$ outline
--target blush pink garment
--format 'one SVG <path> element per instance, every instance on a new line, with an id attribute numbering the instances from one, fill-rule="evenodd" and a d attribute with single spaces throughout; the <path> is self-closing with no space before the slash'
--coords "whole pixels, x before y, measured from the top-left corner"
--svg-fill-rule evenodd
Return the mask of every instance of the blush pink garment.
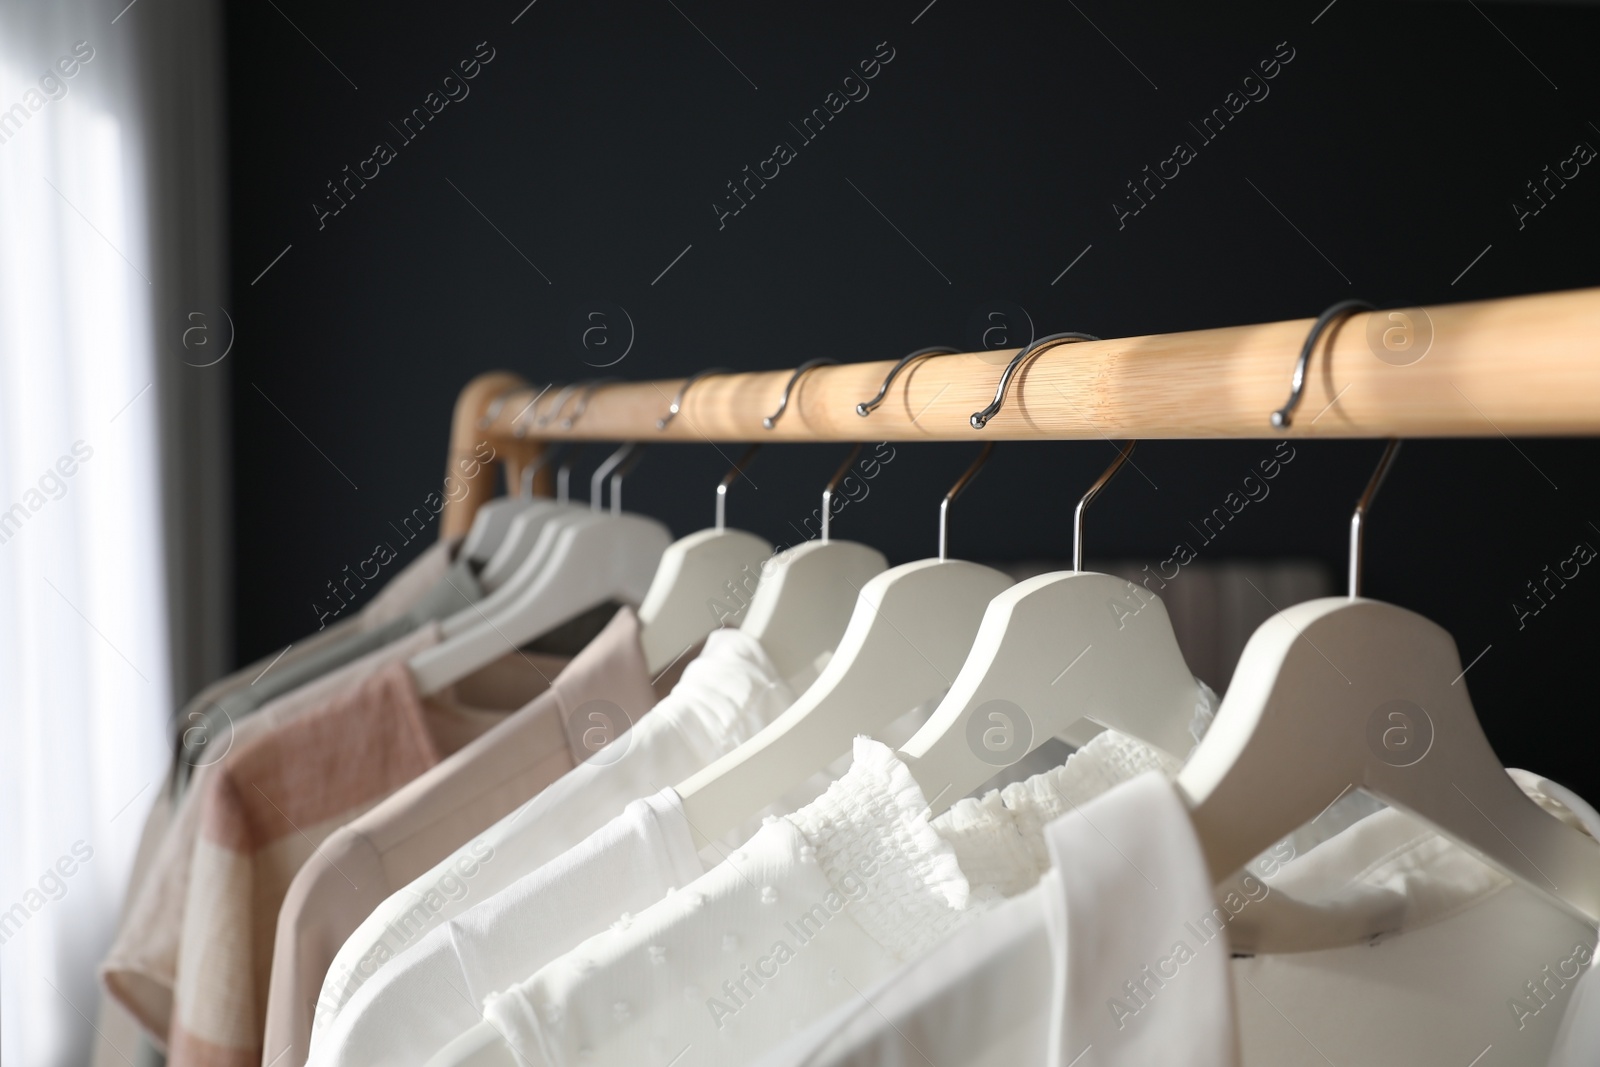
<path id="1" fill-rule="evenodd" d="M 163 1046 L 170 1021 L 171 993 L 188 868 L 198 830 L 197 787 L 210 772 L 209 759 L 191 768 L 191 790 L 180 795 L 175 786 L 177 767 L 169 771 L 145 821 L 113 942 L 100 969 L 107 995 L 100 999 L 92 1067 L 121 1067 L 133 1058 L 141 1033 Z M 229 693 L 248 688 L 269 669 L 285 667 L 355 633 L 372 631 L 405 614 L 444 574 L 461 539 L 449 537 L 429 547 L 392 578 L 364 608 L 294 643 L 285 651 L 268 656 L 208 685 L 185 704 L 176 718 L 177 729 L 187 729 Z M 343 685 L 353 684 L 396 655 L 406 655 L 438 640 L 430 629 L 386 649 L 377 651 L 267 705 L 232 729 L 230 743 L 242 744 L 276 722 L 298 713 Z"/>
<path id="2" fill-rule="evenodd" d="M 200 800 L 200 834 L 195 843 L 183 916 L 168 1039 L 169 1064 L 175 1067 L 258 1064 L 274 933 L 283 896 L 298 869 L 328 835 L 440 761 L 447 754 L 504 720 L 504 713 L 465 706 L 450 692 L 427 701 L 421 700 L 404 659 L 393 659 L 355 686 L 251 742 L 232 749 L 205 782 Z M 555 658 L 511 656 L 499 664 L 528 675 L 513 708 L 544 687 L 565 663 Z"/>
<path id="3" fill-rule="evenodd" d="M 650 710 L 671 684 L 664 678 L 652 683 L 639 638 L 640 625 L 634 612 L 625 606 L 553 682 L 550 689 L 486 734 L 391 795 L 379 805 L 333 832 L 295 876 L 278 915 L 265 1027 L 264 1060 L 278 1067 L 300 1067 L 307 1059 L 316 1002 L 333 959 L 347 938 L 384 900 L 446 859 L 462 845 L 532 798 Z M 494 853 L 489 847 L 461 858 L 415 901 L 420 914 L 473 892 L 473 878 Z M 394 925 L 397 944 L 407 942 L 404 916 Z M 595 729 L 594 712 L 610 720 L 610 728 Z"/>

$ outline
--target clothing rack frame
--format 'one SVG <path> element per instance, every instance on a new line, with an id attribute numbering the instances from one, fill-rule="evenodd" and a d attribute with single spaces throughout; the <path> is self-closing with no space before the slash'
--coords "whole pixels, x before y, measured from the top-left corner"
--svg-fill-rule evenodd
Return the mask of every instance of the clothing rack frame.
<path id="1" fill-rule="evenodd" d="M 1018 349 L 930 356 L 902 368 L 879 408 L 862 418 L 855 406 L 876 394 L 895 359 L 815 366 L 794 382 L 787 409 L 769 430 L 762 420 L 775 411 L 793 370 L 713 374 L 696 381 L 668 426 L 657 428 L 685 379 L 600 383 L 587 395 L 581 416 L 566 424 L 578 400 L 569 400 L 562 415 L 541 424 L 524 414 L 540 389 L 508 371 L 489 372 L 472 380 L 458 397 L 452 427 L 448 474 L 466 483 L 466 492 L 449 493 L 441 531 L 446 537 L 465 533 L 478 506 L 495 493 L 495 469 L 480 463 L 486 441 L 513 484 L 546 443 L 563 440 L 634 441 L 667 443 L 1052 440 L 1578 436 L 1600 435 L 1600 288 L 1355 314 L 1330 325 L 1313 353 L 1293 425 L 1279 430 L 1268 419 L 1288 395 L 1295 363 L 1314 318 L 1066 344 L 1042 350 L 1016 370 L 1003 407 L 982 430 L 971 426 L 970 416 L 993 400 L 1000 375 Z M 1398 354 L 1384 346 L 1383 331 L 1412 330 Z M 555 389 L 535 409 L 544 415 L 553 404 Z"/>

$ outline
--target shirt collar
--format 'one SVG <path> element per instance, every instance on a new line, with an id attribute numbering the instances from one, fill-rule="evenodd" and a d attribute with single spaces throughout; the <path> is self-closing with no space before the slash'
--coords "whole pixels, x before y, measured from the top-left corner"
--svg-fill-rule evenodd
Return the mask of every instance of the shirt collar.
<path id="1" fill-rule="evenodd" d="M 1250 890 L 1267 895 L 1235 917 L 1228 929 L 1235 953 L 1310 951 L 1379 940 L 1446 918 L 1510 886 L 1513 880 L 1413 817 L 1362 795 L 1351 795 L 1338 802 L 1359 811 L 1363 804 L 1372 811 L 1321 842 L 1292 836 L 1268 850 L 1217 891 L 1219 895 Z M 1600 837 L 1600 818 L 1594 808 L 1560 785 L 1528 772 L 1513 769 L 1508 772 L 1522 790 L 1545 810 L 1592 837 Z"/>

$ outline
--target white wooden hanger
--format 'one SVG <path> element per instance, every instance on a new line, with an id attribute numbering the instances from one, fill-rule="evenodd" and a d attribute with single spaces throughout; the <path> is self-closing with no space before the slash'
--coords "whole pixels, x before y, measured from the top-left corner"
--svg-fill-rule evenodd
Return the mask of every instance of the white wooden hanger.
<path id="1" fill-rule="evenodd" d="M 1391 440 L 1351 519 L 1349 596 L 1316 599 L 1281 611 L 1261 626 L 1247 643 L 1227 694 L 1207 735 L 1180 773 L 1176 784 L 1189 803 L 1209 869 L 1219 882 L 1278 839 L 1309 821 L 1351 788 L 1360 788 L 1419 819 L 1485 861 L 1592 926 L 1600 922 L 1600 844 L 1541 808 L 1517 787 L 1494 754 L 1472 706 L 1454 640 L 1442 627 L 1396 605 L 1360 598 L 1363 521 L 1399 447 Z M 1303 355 L 1289 403 L 1275 415 L 1274 424 L 1286 428 L 1299 395 L 1305 361 L 1324 323 L 1320 320 Z"/>
<path id="2" fill-rule="evenodd" d="M 600 507 L 598 494 L 606 477 L 626 456 L 619 450 L 600 465 L 591 481 L 591 500 L 588 508 L 570 503 L 570 473 L 585 444 L 578 442 L 566 447 L 557 474 L 557 494 L 554 502 L 539 501 L 514 518 L 502 544 L 479 575 L 480 584 L 490 593 L 481 603 L 482 611 L 461 612 L 443 622 L 443 635 L 450 637 L 510 604 L 543 571 L 560 530 Z M 530 403 L 513 421 L 513 434 L 523 436 L 522 417 L 533 410 L 535 430 L 542 428 L 559 415 L 569 395 L 584 383 L 574 383 L 559 392 L 548 411 L 540 416 Z M 562 451 L 560 445 L 547 448 L 523 472 L 525 494 L 530 496 L 537 471 Z M 571 429 L 595 388 L 604 383 L 604 379 L 590 382 L 573 414 L 562 422 L 561 429 Z M 546 528 L 557 518 L 565 521 L 545 535 Z"/>
<path id="3" fill-rule="evenodd" d="M 887 561 L 880 552 L 858 543 L 835 541 L 830 538 L 833 495 L 862 449 L 857 443 L 822 491 L 821 537 L 781 552 L 763 564 L 758 587 L 740 629 L 758 640 L 783 678 L 793 678 L 816 667 L 818 661 L 832 652 L 848 624 L 858 593 L 870 578 L 886 569 Z M 762 421 L 766 429 L 773 429 L 786 412 L 793 389 L 808 370 L 837 361 L 820 358 L 802 363 L 787 381 L 776 410 Z"/>
<path id="4" fill-rule="evenodd" d="M 969 650 L 989 601 L 1012 583 L 1009 577 L 991 568 L 947 558 L 947 516 L 949 504 L 966 488 L 993 451 L 990 443 L 945 496 L 939 510 L 939 557 L 897 566 L 874 577 L 862 587 L 839 646 L 816 681 L 788 709 L 753 738 L 686 780 L 677 789 L 698 848 L 729 832 L 848 750 L 855 735 L 873 733 L 904 713 L 947 690 Z"/>
<path id="5" fill-rule="evenodd" d="M 545 448 L 522 472 L 520 493 L 490 501 L 480 507 L 463 548 L 469 559 L 480 565 L 478 577 L 484 588 L 491 592 L 500 587 L 524 557 L 543 520 L 552 513 L 550 502 L 536 497 L 533 492 L 534 476 L 559 450 L 560 445 Z M 525 435 L 524 421 L 531 416 L 535 426 L 542 426 L 565 405 L 566 398 L 580 385 L 574 382 L 557 393 L 550 411 L 540 417 L 537 403 L 552 386 L 548 385 L 530 400 L 511 420 L 511 431 L 518 439 Z M 489 409 L 481 423 L 486 428 L 493 420 L 503 399 Z"/>
<path id="6" fill-rule="evenodd" d="M 640 638 L 649 672 L 655 676 L 719 626 L 737 624 L 743 616 L 749 592 L 757 587 L 760 564 L 772 554 L 771 544 L 756 535 L 726 527 L 726 498 L 731 482 L 740 477 L 761 446 L 755 445 L 729 470 L 716 488 L 715 526 L 683 537 L 668 547 L 638 612 L 641 625 Z"/>
<path id="7" fill-rule="evenodd" d="M 759 583 L 740 629 L 759 640 L 781 677 L 793 678 L 815 667 L 818 661 L 832 652 L 847 627 L 859 591 L 873 577 L 886 569 L 888 563 L 882 553 L 862 544 L 830 539 L 830 513 L 834 492 L 862 449 L 857 444 L 822 492 L 821 538 L 784 550 L 762 564 Z"/>
<path id="8" fill-rule="evenodd" d="M 1179 757 L 1194 744 L 1189 729 L 1202 694 L 1177 645 L 1164 605 L 1153 593 L 1117 577 L 1082 571 L 1084 515 L 1087 507 L 1127 460 L 1134 446 L 1130 441 L 1078 503 L 1075 513 L 1073 570 L 1036 576 L 999 593 L 989 604 L 970 651 L 947 695 L 927 722 L 899 751 L 929 801 L 930 814 L 936 815 L 1035 748 L 1085 719 L 1123 732 Z M 1000 409 L 1010 378 L 1018 366 L 1050 344 L 1093 338 L 1082 334 L 1055 334 L 1041 339 L 1019 352 L 1002 374 L 994 402 L 971 418 L 979 429 Z"/>
<path id="9" fill-rule="evenodd" d="M 460 554 L 469 561 L 480 564 L 486 563 L 506 536 L 512 520 L 532 503 L 531 493 L 525 491 L 520 495 L 512 493 L 491 500 L 480 506 L 474 517 L 472 525 L 463 541 Z M 509 391 L 495 398 L 479 422 L 480 428 L 486 428 L 493 422 L 510 396 Z M 532 408 L 551 386 L 546 384 L 524 409 Z"/>
<path id="10" fill-rule="evenodd" d="M 1214 722 L 1176 781 L 1190 805 L 1208 867 L 1218 882 L 1290 832 L 1311 820 L 1351 788 L 1360 788 L 1417 818 L 1591 925 L 1600 924 L 1600 845 L 1536 805 L 1506 774 L 1483 732 L 1468 696 L 1455 644 L 1447 631 L 1422 616 L 1379 600 L 1332 597 L 1294 605 L 1266 621 L 1249 640 Z"/>
<path id="11" fill-rule="evenodd" d="M 1600 844 L 1545 811 L 1518 788 L 1495 756 L 1472 707 L 1454 640 L 1442 627 L 1398 606 L 1359 597 L 1360 522 L 1397 448 L 1392 441 L 1352 520 L 1352 586 L 1349 597 L 1320 598 L 1282 610 L 1261 626 L 1247 644 L 1214 723 L 1176 781 L 1190 805 L 1208 867 L 1219 882 L 1285 834 L 1314 818 L 1350 788 L 1360 788 L 1417 818 L 1591 925 L 1600 923 Z"/>
<path id="12" fill-rule="evenodd" d="M 609 469 L 639 458 L 638 445 L 624 445 L 595 474 L 591 514 L 575 519 L 557 517 L 541 532 L 540 539 L 548 549 L 538 574 L 508 603 L 491 613 L 480 606 L 479 620 L 436 646 L 415 655 L 408 663 L 421 694 L 432 695 L 499 657 L 600 604 L 615 601 L 637 605 L 643 598 L 671 536 L 663 524 L 645 517 L 620 512 L 621 470 L 613 477 L 611 514 L 599 512 L 602 479 Z"/>
<path id="13" fill-rule="evenodd" d="M 482 504 L 475 515 L 473 523 L 462 543 L 460 555 L 473 563 L 486 564 L 498 548 L 502 545 L 514 519 L 536 503 L 528 497 L 517 495 L 495 497 Z"/>
<path id="14" fill-rule="evenodd" d="M 571 505 L 563 491 L 554 499 L 532 497 L 532 484 L 537 471 L 551 460 L 561 446 L 548 448 L 532 463 L 525 467 L 523 474 L 524 494 L 531 502 L 512 519 L 505 535 L 479 573 L 479 580 L 485 589 L 494 592 L 506 586 L 530 554 L 544 526 L 554 517 L 564 514 L 572 515 L 587 510 Z M 564 491 L 572 462 L 581 449 L 580 444 L 568 450 L 560 468 L 560 483 Z"/>
<path id="15" fill-rule="evenodd" d="M 494 586 L 476 607 L 453 614 L 441 624 L 443 637 L 452 637 L 509 606 L 541 574 L 561 531 L 592 516 L 594 505 L 575 505 L 570 502 L 568 488 L 571 465 L 582 448 L 581 444 L 568 449 L 558 473 L 557 511 L 526 512 L 515 520 L 500 553 L 513 554 L 520 558 L 508 575 L 498 578 Z M 619 455 L 613 454 L 596 472 L 597 476 L 612 469 Z M 489 586 L 480 573 L 480 583 Z M 495 565 L 493 559 L 485 572 Z"/>
<path id="16" fill-rule="evenodd" d="M 847 626 L 857 594 L 868 581 L 887 567 L 883 555 L 863 545 L 829 539 L 832 495 L 862 449 L 856 445 L 822 493 L 822 537 L 783 552 L 763 563 L 761 579 L 741 629 L 755 634 L 782 675 L 792 676 L 809 667 L 834 647 Z M 433 1055 L 424 1067 L 517 1067 L 519 1061 L 492 1024 L 480 1022 Z M 679 413 L 686 390 L 698 378 L 721 371 L 704 371 L 685 382 L 666 417 L 657 423 L 662 429 Z M 800 367 L 787 384 L 778 411 L 763 421 L 769 430 L 784 413 L 793 384 L 811 364 Z"/>

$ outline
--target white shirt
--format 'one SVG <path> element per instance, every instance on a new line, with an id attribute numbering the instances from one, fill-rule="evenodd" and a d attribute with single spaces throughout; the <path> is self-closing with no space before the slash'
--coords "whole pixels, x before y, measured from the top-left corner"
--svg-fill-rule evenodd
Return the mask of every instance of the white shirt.
<path id="1" fill-rule="evenodd" d="M 677 793 L 667 789 L 628 805 L 621 814 L 573 848 L 421 937 L 411 948 L 371 976 L 332 1023 L 315 1034 L 309 1063 L 350 1067 L 422 1061 L 482 1018 L 479 1007 L 485 997 L 522 979 L 614 921 L 621 923 L 704 873 L 706 866 L 696 849 Z M 891 725 L 896 731 L 910 732 L 918 712 Z M 812 797 L 821 786 L 800 788 Z"/>
<path id="2" fill-rule="evenodd" d="M 1234 882 L 1213 894 L 1184 805 L 1165 781 L 1152 777 L 1123 786 L 1050 825 L 1044 833 L 1056 867 L 1034 889 L 972 923 L 943 945 L 770 1052 L 761 1066 L 924 1063 L 983 1065 L 1037 1064 L 1124 1067 L 1160 1062 L 1230 1065 L 1352 1064 L 1461 1067 L 1473 1062 L 1571 1067 L 1596 1063 L 1593 970 L 1579 978 L 1592 953 L 1597 933 L 1395 809 L 1382 809 L 1301 852 L 1294 837 L 1267 853 Z M 1538 777 L 1514 771 L 1516 781 L 1546 808 L 1595 835 L 1600 819 L 1587 804 Z M 1558 1028 L 1567 1050 L 1553 1055 Z M 1537 995 L 1523 983 L 1543 982 Z"/>
<path id="3" fill-rule="evenodd" d="M 1600 1046 L 1600 976 L 1600 969 L 1591 965 L 1578 982 L 1573 994 L 1573 999 L 1562 1021 L 1562 1027 L 1553 1050 L 1548 1067 L 1592 1067 Z"/>
<path id="4" fill-rule="evenodd" d="M 434 929 L 576 845 L 620 814 L 628 804 L 682 780 L 748 738 L 793 702 L 795 692 L 782 680 L 758 641 L 737 629 L 714 630 L 669 695 L 598 754 L 576 768 L 384 902 L 350 936 L 335 957 L 324 982 L 312 1036 L 312 1050 L 362 985 Z M 438 886 L 462 883 L 454 872 L 469 869 L 474 872 L 461 892 L 444 896 Z M 428 900 L 429 908 L 417 909 L 418 900 Z"/>
<path id="5" fill-rule="evenodd" d="M 703 871 L 676 794 L 669 790 L 635 802 L 581 844 L 513 884 L 493 899 L 496 908 L 473 907 L 423 936 L 416 946 L 367 981 L 336 1018 L 314 1036 L 309 1064 L 348 1067 L 386 1067 L 393 1064 L 419 1063 L 477 1022 L 484 997 L 526 975 L 528 966 L 560 956 L 622 911 L 642 911 L 676 885 L 686 885 Z"/>
<path id="6" fill-rule="evenodd" d="M 1591 1067 L 1600 1056 L 1600 968 L 1591 965 L 1576 982 L 1547 1067 Z M 1537 796 L 1549 798 L 1579 816 L 1586 830 L 1593 836 L 1600 837 L 1593 811 L 1585 801 L 1559 784 L 1521 772 L 1513 772 L 1515 776 L 1523 776 L 1529 783 L 1523 787 Z"/>
<path id="7" fill-rule="evenodd" d="M 1173 770 L 1172 762 L 1115 734 L 1102 734 L 1063 768 L 954 809 L 933 823 L 926 818 L 926 801 L 903 763 L 882 743 L 858 737 L 851 768 L 820 797 L 788 818 L 771 818 L 752 839 L 707 874 L 597 935 L 486 1003 L 483 1015 L 526 1064 L 743 1064 L 786 1035 L 927 950 L 1011 891 L 1032 885 L 1047 864 L 1033 842 L 1041 825 L 1112 782 L 1151 769 Z"/>

